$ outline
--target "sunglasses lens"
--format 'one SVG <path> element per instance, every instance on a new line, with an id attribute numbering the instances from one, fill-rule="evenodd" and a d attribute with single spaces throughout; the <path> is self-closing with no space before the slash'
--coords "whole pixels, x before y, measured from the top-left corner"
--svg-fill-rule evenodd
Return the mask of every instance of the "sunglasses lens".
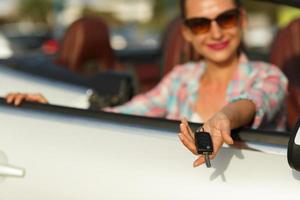
<path id="1" fill-rule="evenodd" d="M 240 14 L 238 10 L 234 10 L 223 14 L 218 17 L 217 18 L 216 20 L 219 26 L 224 29 L 229 28 L 231 28 L 237 26 L 237 25 L 239 21 L 239 16 Z"/>
<path id="2" fill-rule="evenodd" d="M 193 34 L 199 34 L 204 33 L 209 31 L 210 27 L 210 20 L 205 18 L 193 18 L 195 19 L 190 19 L 185 21 L 186 26 L 191 30 Z"/>
<path id="3" fill-rule="evenodd" d="M 229 10 L 219 15 L 215 20 L 219 26 L 223 29 L 231 28 L 237 26 L 239 22 L 240 14 L 240 10 L 238 9 L 231 9 L 233 10 Z M 207 33 L 210 29 L 211 23 L 213 20 L 206 18 L 193 18 L 189 19 L 186 19 L 184 22 L 185 25 L 191 30 L 193 34 L 200 34 Z"/>

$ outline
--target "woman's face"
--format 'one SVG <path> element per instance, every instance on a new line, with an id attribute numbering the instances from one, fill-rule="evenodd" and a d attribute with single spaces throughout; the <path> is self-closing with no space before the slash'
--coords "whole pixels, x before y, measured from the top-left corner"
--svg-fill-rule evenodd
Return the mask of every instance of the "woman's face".
<path id="1" fill-rule="evenodd" d="M 198 33 L 194 33 L 187 26 L 183 26 L 183 34 L 186 40 L 191 43 L 197 52 L 201 55 L 208 61 L 216 63 L 225 63 L 229 61 L 237 56 L 237 50 L 240 44 L 241 39 L 242 35 L 242 27 L 245 23 L 244 15 L 241 13 L 239 22 L 232 26 L 224 28 L 220 27 L 216 21 L 212 21 L 209 29 L 205 32 Z M 186 0 L 186 19 L 197 18 L 203 17 L 209 19 L 216 19 L 220 14 L 233 9 L 237 7 L 232 0 Z"/>

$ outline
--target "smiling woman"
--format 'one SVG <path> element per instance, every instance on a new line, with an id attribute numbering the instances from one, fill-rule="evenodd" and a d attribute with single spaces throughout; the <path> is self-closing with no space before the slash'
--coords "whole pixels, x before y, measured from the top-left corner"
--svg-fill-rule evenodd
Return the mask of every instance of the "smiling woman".
<path id="1" fill-rule="evenodd" d="M 261 62 L 250 62 L 244 53 L 240 51 L 242 32 L 247 23 L 245 10 L 240 5 L 238 1 L 230 0 L 180 0 L 182 15 L 182 32 L 184 37 L 203 58 L 201 62 L 189 62 L 183 65 L 176 66 L 156 87 L 147 93 L 136 96 L 133 100 L 122 106 L 116 107 L 108 110 L 116 112 L 161 117 L 166 117 L 170 119 L 179 119 L 184 117 L 191 121 L 204 122 L 203 128 L 212 135 L 214 151 L 210 158 L 214 158 L 223 143 L 232 144 L 232 140 L 230 136 L 230 130 L 237 127 L 249 125 L 255 128 L 268 126 L 273 122 L 277 128 L 283 128 L 284 122 L 283 116 L 277 116 L 282 110 L 281 106 L 285 95 L 287 81 L 283 74 L 274 66 Z M 193 134 L 186 120 L 183 120 L 180 126 L 181 130 L 179 137 L 184 145 L 195 154 L 197 153 Z M 194 167 L 204 163 L 204 157 L 201 156 L 194 163 Z"/>
<path id="2" fill-rule="evenodd" d="M 282 113 L 282 104 L 286 90 L 287 80 L 277 67 L 266 63 L 249 61 L 244 53 L 240 49 L 242 34 L 247 22 L 246 12 L 237 1 L 231 0 L 181 0 L 182 10 L 182 33 L 185 40 L 193 46 L 196 51 L 203 59 L 198 62 L 190 62 L 174 67 L 155 88 L 146 93 L 138 95 L 129 102 L 121 106 L 106 109 L 106 111 L 155 117 L 165 117 L 169 119 L 176 119 L 187 118 L 180 125 L 180 132 L 179 137 L 181 141 L 192 153 L 197 154 L 194 138 L 194 134 L 187 121 L 201 122 L 205 131 L 211 134 L 214 150 L 210 158 L 214 158 L 224 142 L 232 145 L 231 130 L 238 127 L 247 126 L 258 128 L 274 126 L 278 129 L 284 129 L 284 117 Z M 194 163 L 194 167 L 204 163 L 204 157 L 200 156 Z"/>

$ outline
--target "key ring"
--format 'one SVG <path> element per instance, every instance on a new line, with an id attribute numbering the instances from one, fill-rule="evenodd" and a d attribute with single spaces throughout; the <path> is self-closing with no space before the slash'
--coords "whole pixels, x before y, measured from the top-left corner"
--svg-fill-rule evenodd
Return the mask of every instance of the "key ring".
<path id="1" fill-rule="evenodd" d="M 195 130 L 197 131 L 195 132 L 205 132 L 203 125 L 201 126 Z"/>

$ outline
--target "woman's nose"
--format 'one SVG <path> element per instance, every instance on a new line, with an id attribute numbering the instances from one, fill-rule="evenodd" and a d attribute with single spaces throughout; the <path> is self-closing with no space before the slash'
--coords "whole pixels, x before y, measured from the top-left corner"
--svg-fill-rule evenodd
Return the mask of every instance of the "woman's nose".
<path id="1" fill-rule="evenodd" d="M 211 24 L 210 31 L 211 37 L 214 39 L 221 39 L 223 34 L 221 27 L 218 25 L 216 21 L 213 21 Z"/>

